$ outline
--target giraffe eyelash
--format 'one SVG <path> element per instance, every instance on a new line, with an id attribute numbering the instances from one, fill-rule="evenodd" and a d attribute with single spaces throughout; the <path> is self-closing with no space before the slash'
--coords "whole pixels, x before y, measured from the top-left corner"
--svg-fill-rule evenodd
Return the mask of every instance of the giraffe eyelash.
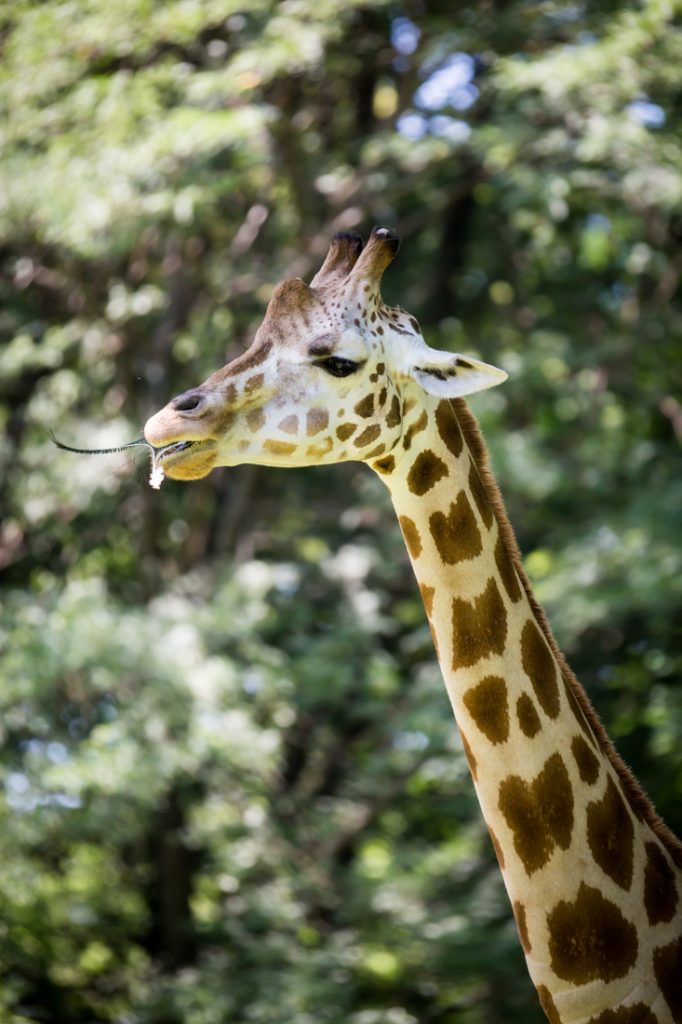
<path id="1" fill-rule="evenodd" d="M 341 378 L 346 377 L 357 371 L 362 364 L 353 361 L 342 357 L 331 356 L 326 358 L 316 360 L 314 364 L 333 376 Z"/>

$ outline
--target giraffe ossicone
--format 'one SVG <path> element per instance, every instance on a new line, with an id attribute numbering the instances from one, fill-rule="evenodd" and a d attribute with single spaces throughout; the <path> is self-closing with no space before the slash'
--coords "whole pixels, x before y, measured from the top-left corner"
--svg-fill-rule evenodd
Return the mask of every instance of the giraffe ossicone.
<path id="1" fill-rule="evenodd" d="M 357 234 L 337 234 L 322 266 L 309 285 L 297 278 L 277 286 L 251 348 L 200 385 L 178 396 L 146 423 L 145 437 L 155 450 L 155 464 L 167 477 L 189 480 L 203 477 L 213 469 L 247 462 L 275 466 L 305 466 L 355 460 L 368 462 L 389 488 L 427 613 L 443 675 L 479 799 L 511 901 L 529 971 L 548 1019 L 555 1024 L 682 1024 L 682 845 L 663 823 L 615 751 L 583 691 L 564 660 L 530 588 L 477 425 L 462 397 L 504 381 L 505 372 L 470 356 L 432 350 L 424 341 L 417 321 L 404 310 L 385 306 L 380 295 L 381 278 L 400 245 L 391 230 L 374 229 L 365 248 Z"/>

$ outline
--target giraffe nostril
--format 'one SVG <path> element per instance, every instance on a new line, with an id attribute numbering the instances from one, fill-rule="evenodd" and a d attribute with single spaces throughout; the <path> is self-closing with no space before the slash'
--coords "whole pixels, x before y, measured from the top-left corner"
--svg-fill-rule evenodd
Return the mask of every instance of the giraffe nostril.
<path id="1" fill-rule="evenodd" d="M 184 412 L 191 412 L 195 413 L 201 410 L 205 403 L 204 395 L 199 390 L 193 390 L 184 393 L 171 401 L 170 405 L 175 411 Z"/>

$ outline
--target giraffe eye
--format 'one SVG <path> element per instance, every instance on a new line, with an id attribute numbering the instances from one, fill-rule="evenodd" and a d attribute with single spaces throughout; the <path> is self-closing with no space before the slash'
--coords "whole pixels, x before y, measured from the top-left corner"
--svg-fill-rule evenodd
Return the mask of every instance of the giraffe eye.
<path id="1" fill-rule="evenodd" d="M 358 368 L 358 364 L 348 359 L 332 356 L 317 361 L 315 365 L 320 367 L 330 374 L 336 377 L 345 377 L 355 372 Z"/>

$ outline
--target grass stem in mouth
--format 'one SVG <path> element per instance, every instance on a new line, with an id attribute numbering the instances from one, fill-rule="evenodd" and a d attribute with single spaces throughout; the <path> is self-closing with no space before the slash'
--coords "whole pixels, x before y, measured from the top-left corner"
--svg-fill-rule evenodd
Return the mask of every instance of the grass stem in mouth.
<path id="1" fill-rule="evenodd" d="M 57 439 L 54 432 L 50 431 L 50 436 L 53 443 L 62 450 L 68 451 L 73 453 L 89 455 L 102 454 L 114 454 L 136 446 L 147 446 L 153 454 L 156 449 L 144 438 L 140 438 L 117 447 L 97 449 L 81 449 L 66 445 Z"/>
<path id="2" fill-rule="evenodd" d="M 149 448 L 151 456 L 151 470 L 149 482 L 151 487 L 158 490 L 164 479 L 164 473 L 162 468 L 158 463 L 158 457 L 162 449 L 157 450 L 153 445 L 144 438 L 140 438 L 117 447 L 98 449 L 81 449 L 66 445 L 59 441 L 51 430 L 50 434 L 51 439 L 56 446 L 62 450 L 78 454 L 93 455 L 118 453 L 137 446 L 143 446 Z"/>

